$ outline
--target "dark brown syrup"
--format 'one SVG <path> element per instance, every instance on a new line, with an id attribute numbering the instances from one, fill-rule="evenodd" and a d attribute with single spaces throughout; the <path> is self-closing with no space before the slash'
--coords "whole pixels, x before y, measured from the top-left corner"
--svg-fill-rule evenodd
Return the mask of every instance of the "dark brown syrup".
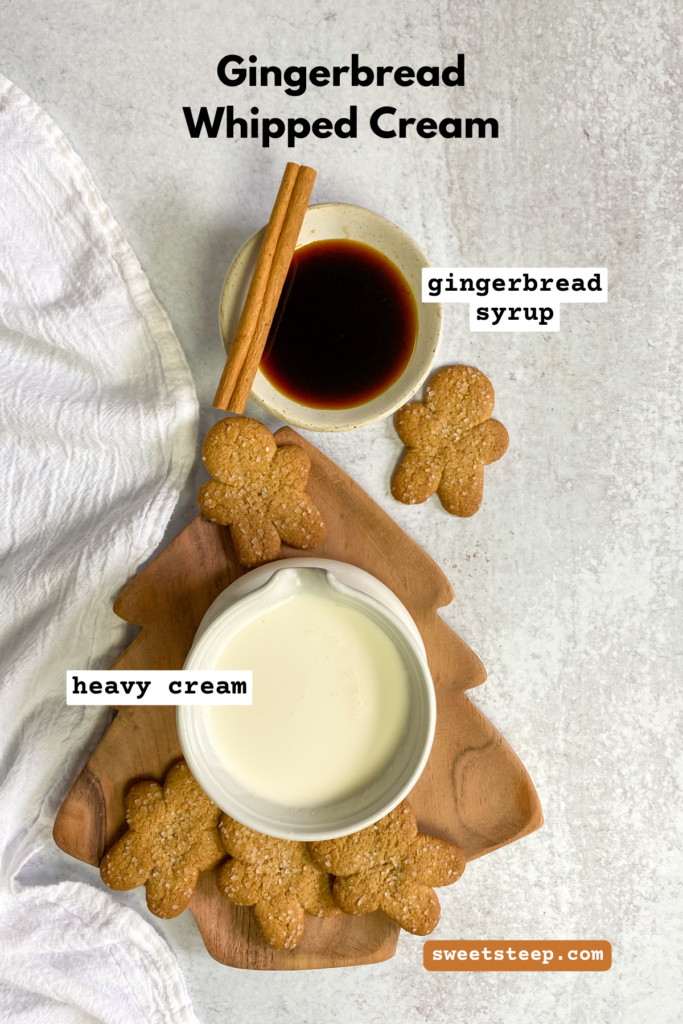
<path id="1" fill-rule="evenodd" d="M 363 404 L 383 393 L 401 376 L 411 358 L 417 334 L 418 320 L 415 298 L 401 271 L 382 253 L 361 242 L 335 239 L 310 243 L 296 250 L 294 255 L 261 362 L 260 368 L 272 385 L 286 396 L 303 405 L 323 409 L 345 409 Z"/>

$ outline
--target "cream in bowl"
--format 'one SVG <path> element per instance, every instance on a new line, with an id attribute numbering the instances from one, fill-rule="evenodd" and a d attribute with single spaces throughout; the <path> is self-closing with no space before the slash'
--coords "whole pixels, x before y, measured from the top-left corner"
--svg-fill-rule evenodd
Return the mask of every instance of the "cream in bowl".
<path id="1" fill-rule="evenodd" d="M 291 265 L 251 394 L 266 410 L 293 425 L 316 430 L 344 430 L 368 424 L 389 415 L 413 395 L 425 379 L 433 363 L 441 333 L 442 309 L 439 304 L 420 302 L 422 269 L 429 264 L 417 244 L 394 224 L 372 211 L 345 204 L 324 204 L 308 207 Z M 229 269 L 221 296 L 220 323 L 224 343 L 229 350 L 264 232 L 258 232 L 243 246 Z"/>
<path id="2" fill-rule="evenodd" d="M 267 581 L 217 614 L 199 634 L 184 667 L 251 670 L 253 674 L 253 705 L 178 708 L 178 728 L 184 755 L 201 786 L 225 812 L 257 831 L 281 838 L 311 840 L 345 835 L 379 819 L 401 801 L 419 777 L 432 744 L 435 716 L 433 689 L 422 646 L 404 620 L 375 598 L 341 582 L 329 569 L 302 567 L 277 568 Z"/>

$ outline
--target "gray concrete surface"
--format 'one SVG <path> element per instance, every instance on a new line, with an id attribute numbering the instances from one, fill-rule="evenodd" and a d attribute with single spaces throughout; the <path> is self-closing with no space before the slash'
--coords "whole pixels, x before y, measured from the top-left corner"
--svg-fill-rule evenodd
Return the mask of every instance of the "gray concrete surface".
<path id="1" fill-rule="evenodd" d="M 681 402 L 680 39 L 683 17 L 676 0 L 558 2 L 485 0 L 358 3 L 193 0 L 191 4 L 1 0 L 0 68 L 53 116 L 81 155 L 135 249 L 179 335 L 197 379 L 204 430 L 218 417 L 210 403 L 223 360 L 215 321 L 222 278 L 235 250 L 266 218 L 288 149 L 278 144 L 188 138 L 181 106 L 232 103 L 272 116 L 338 116 L 356 101 L 362 123 L 381 101 L 416 116 L 494 116 L 501 122 L 498 141 L 379 140 L 364 127 L 357 140 L 305 141 L 293 153 L 319 170 L 314 200 L 358 203 L 390 217 L 416 238 L 436 265 L 608 266 L 611 296 L 608 305 L 564 307 L 559 334 L 469 334 L 466 306 L 449 306 L 439 363 L 470 362 L 491 377 L 512 444 L 504 460 L 487 472 L 484 508 L 470 521 L 455 521 L 434 501 L 423 507 L 398 506 L 389 496 L 388 481 L 401 449 L 390 420 L 354 433 L 311 437 L 438 560 L 453 583 L 457 599 L 442 614 L 483 659 L 490 677 L 471 697 L 518 751 L 537 786 L 547 819 L 541 832 L 471 865 L 461 883 L 445 893 L 438 936 L 470 938 L 606 938 L 614 945 L 614 966 L 608 974 L 431 975 L 421 968 L 421 940 L 403 935 L 396 958 L 373 968 L 263 976 L 222 968 L 207 957 L 189 914 L 159 926 L 180 958 L 200 1021 L 287 1024 L 492 1022 L 673 1024 L 682 1018 L 681 785 Z M 446 64 L 459 51 L 468 55 L 465 89 L 312 90 L 299 100 L 258 91 L 226 90 L 214 75 L 219 58 L 229 52 L 256 54 L 263 63 L 340 64 L 356 51 L 370 64 Z M 90 870 L 49 848 L 25 870 L 35 879 L 94 878 Z M 193 515 L 199 467 L 168 531 L 174 535 Z M 140 908 L 139 892 L 121 898 Z"/>

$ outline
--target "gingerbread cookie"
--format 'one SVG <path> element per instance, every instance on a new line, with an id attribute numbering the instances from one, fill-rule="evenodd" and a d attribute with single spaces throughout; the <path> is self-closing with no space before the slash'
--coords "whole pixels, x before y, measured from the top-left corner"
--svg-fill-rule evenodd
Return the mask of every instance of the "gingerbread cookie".
<path id="1" fill-rule="evenodd" d="M 422 503 L 436 491 L 446 512 L 462 517 L 469 517 L 479 509 L 482 500 L 485 466 L 501 458 L 508 446 L 508 433 L 503 424 L 490 418 L 494 405 L 494 390 L 488 378 L 477 369 L 466 366 L 451 366 L 438 371 L 427 386 L 425 403 L 413 402 L 402 407 L 396 415 L 396 430 L 407 449 L 392 479 L 391 492 L 395 499 L 406 504 Z"/>
<path id="2" fill-rule="evenodd" d="M 265 940 L 275 949 L 290 950 L 301 940 L 305 925 L 304 911 L 323 918 L 338 916 L 340 912 L 332 898 L 328 874 L 314 864 L 305 843 L 272 838 L 251 830 L 224 814 L 220 818 L 219 829 L 223 844 L 233 858 L 220 868 L 217 879 L 219 891 L 238 905 L 253 906 Z"/>
<path id="3" fill-rule="evenodd" d="M 359 915 L 381 909 L 402 927 L 413 934 L 426 935 L 434 930 L 440 918 L 440 905 L 432 886 L 450 885 L 460 877 L 465 867 L 465 856 L 459 848 L 447 842 L 418 832 L 416 821 L 410 805 L 404 802 L 374 825 L 340 839 L 308 843 L 314 864 L 336 876 L 332 889 L 335 902 L 346 914 Z"/>
<path id="4" fill-rule="evenodd" d="M 219 838 L 217 827 L 220 810 L 198 786 L 184 760 L 174 765 L 167 774 L 163 787 L 154 781 L 138 782 L 132 786 L 125 801 L 128 830 L 105 855 L 100 864 L 101 878 L 111 888 L 122 892 L 145 884 L 147 906 L 152 913 L 161 918 L 174 918 L 186 908 L 195 889 L 200 871 L 212 868 L 226 855 Z"/>
<path id="5" fill-rule="evenodd" d="M 311 461 L 302 448 L 292 445 L 278 448 L 270 431 L 256 419 L 236 417 L 222 420 L 209 430 L 204 441 L 202 457 L 208 471 L 214 479 L 199 490 L 198 503 L 203 514 L 213 522 L 228 525 L 239 562 L 248 568 L 276 559 L 282 541 L 299 549 L 313 549 L 325 539 L 326 527 L 318 510 L 305 491 Z"/>

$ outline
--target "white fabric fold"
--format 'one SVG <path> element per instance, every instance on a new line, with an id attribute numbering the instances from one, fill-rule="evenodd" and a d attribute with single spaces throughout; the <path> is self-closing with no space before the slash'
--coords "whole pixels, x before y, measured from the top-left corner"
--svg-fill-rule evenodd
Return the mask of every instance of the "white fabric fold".
<path id="1" fill-rule="evenodd" d="M 196 1022 L 175 957 L 150 925 L 108 895 L 80 882 L 29 888 L 16 882 L 17 871 L 47 840 L 60 802 L 107 724 L 109 713 L 97 708 L 66 707 L 65 670 L 105 666 L 124 645 L 128 629 L 112 612 L 113 600 L 138 567 L 158 546 L 194 458 L 198 410 L 192 379 L 180 345 L 135 256 L 83 164 L 52 120 L 12 83 L 0 75 L 0 560 L 0 1019 L 15 1022 Z"/>

